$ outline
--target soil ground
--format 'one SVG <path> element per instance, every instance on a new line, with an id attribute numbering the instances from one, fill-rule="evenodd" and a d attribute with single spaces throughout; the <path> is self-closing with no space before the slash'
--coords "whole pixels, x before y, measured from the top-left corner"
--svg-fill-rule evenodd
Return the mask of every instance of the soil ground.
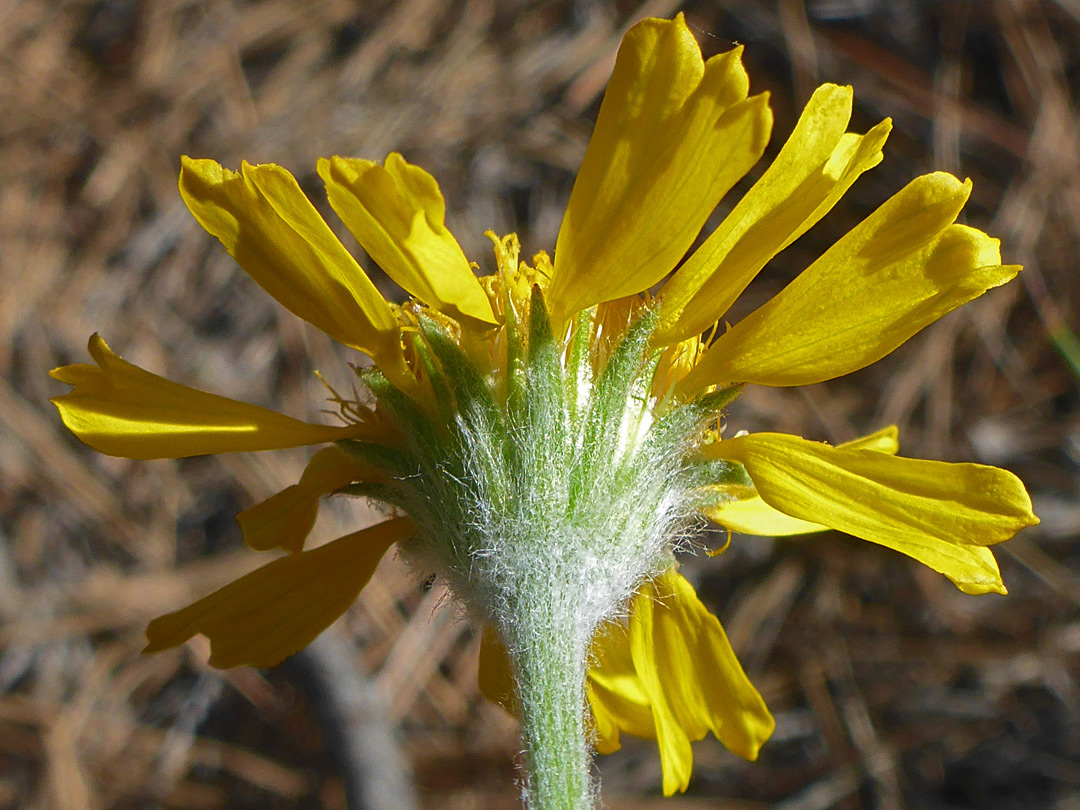
<path id="1" fill-rule="evenodd" d="M 788 542 L 736 536 L 726 554 L 683 561 L 777 716 L 777 732 L 756 764 L 743 763 L 709 739 L 695 746 L 695 777 L 686 795 L 663 801 L 655 745 L 633 744 L 600 762 L 606 807 L 946 810 L 1080 809 L 1080 416 L 1077 411 L 1080 212 L 1080 4 L 1075 0 L 690 0 L 527 2 L 512 0 L 181 0 L 5 0 L 0 18 L 0 808 L 342 808 L 354 787 L 370 808 L 517 808 L 515 724 L 476 692 L 476 633 L 455 612 L 439 582 L 422 586 L 396 558 L 386 559 L 360 600 L 320 646 L 271 671 L 207 669 L 202 645 L 141 658 L 144 624 L 259 563 L 243 548 L 234 513 L 298 479 L 304 451 L 137 463 L 94 454 L 64 431 L 47 398 L 64 390 L 44 373 L 54 365 L 84 361 L 87 336 L 98 330 L 126 358 L 175 380 L 315 419 L 325 399 L 312 370 L 347 388 L 351 355 L 274 304 L 190 218 L 175 188 L 180 155 L 278 163 L 292 170 L 324 211 L 315 160 L 333 153 L 379 159 L 396 149 L 437 176 L 447 199 L 449 223 L 470 257 L 492 267 L 485 229 L 518 233 L 528 253 L 551 248 L 622 32 L 639 17 L 684 13 L 708 55 L 743 42 L 753 90 L 772 92 L 775 153 L 813 87 L 826 80 L 855 86 L 857 131 L 890 116 L 895 124 L 883 164 L 863 177 L 831 215 L 771 265 L 730 315 L 732 321 L 766 299 L 840 234 L 914 176 L 940 168 L 975 181 L 964 221 L 1001 237 L 1006 260 L 1027 266 L 1020 280 L 939 321 L 882 362 L 849 377 L 796 390 L 750 389 L 730 416 L 734 428 L 783 430 L 834 443 L 897 423 L 904 455 L 1005 465 L 1028 483 L 1043 523 L 999 549 L 1009 596 L 969 597 L 902 557 L 835 534 Z M 315 540 L 331 539 L 369 518 L 361 504 L 324 508 Z M 346 689 L 335 670 L 358 673 Z"/>

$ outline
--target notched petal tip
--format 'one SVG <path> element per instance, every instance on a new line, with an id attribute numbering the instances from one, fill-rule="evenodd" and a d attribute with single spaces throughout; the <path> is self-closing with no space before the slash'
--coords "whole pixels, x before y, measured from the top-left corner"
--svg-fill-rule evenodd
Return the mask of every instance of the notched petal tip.
<path id="1" fill-rule="evenodd" d="M 167 380 L 120 358 L 96 332 L 90 339 L 88 349 L 94 363 L 68 365 L 53 370 L 52 377 L 75 387 L 69 393 L 52 398 L 65 425 L 84 443 L 104 454 L 136 459 L 175 458 L 217 453 L 276 449 L 334 441 L 367 432 L 367 427 L 319 425 L 293 419 L 268 409 L 202 391 Z"/>
<path id="2" fill-rule="evenodd" d="M 226 248 L 245 272 L 282 305 L 338 341 L 370 354 L 380 366 L 390 370 L 400 363 L 400 330 L 393 312 L 352 256 L 346 251 L 288 171 L 276 164 L 242 164 L 240 173 L 225 169 L 214 161 L 183 158 L 179 181 L 180 193 L 195 219 Z"/>
<path id="3" fill-rule="evenodd" d="M 693 371 L 681 380 L 679 393 L 685 395 L 708 383 L 739 381 L 775 386 L 813 384 L 851 373 L 881 359 L 930 323 L 1012 277 L 1013 272 L 1001 270 L 996 242 L 977 230 L 953 223 L 970 194 L 970 185 L 942 171 L 915 179 L 853 229 L 778 294 L 715 340 Z"/>
<path id="4" fill-rule="evenodd" d="M 1006 470 L 974 464 L 955 464 L 898 457 L 883 452 L 830 446 L 783 434 L 761 433 L 727 439 L 705 448 L 706 455 L 738 461 L 746 468 L 759 494 L 770 506 L 793 517 L 813 521 L 905 554 L 943 574 L 967 592 L 999 592 L 1004 588 L 994 555 L 986 546 L 1007 540 L 1024 527 L 1038 523 L 1021 480 Z"/>
<path id="5" fill-rule="evenodd" d="M 860 175 L 879 163 L 890 126 L 879 124 L 864 135 L 847 132 L 852 106 L 851 88 L 825 84 L 813 93 L 791 134 L 770 166 L 716 229 L 661 289 L 661 322 L 654 338 L 655 345 L 666 345 L 707 330 L 718 321 L 768 261 L 817 223 L 839 200 Z"/>
<path id="6" fill-rule="evenodd" d="M 459 245 L 445 224 L 445 201 L 435 178 L 420 167 L 409 163 L 398 153 L 390 153 L 382 165 L 374 162 L 337 156 L 319 161 L 318 170 L 325 183 L 330 204 L 360 244 L 393 280 L 422 301 L 463 323 L 495 324 L 496 320 L 487 297 Z"/>
<path id="7" fill-rule="evenodd" d="M 738 48 L 703 61 L 698 44 L 683 21 L 645 20 L 632 28 L 622 42 L 590 143 L 575 183 L 558 236 L 550 300 L 554 320 L 561 323 L 588 306 L 645 290 L 668 273 L 683 257 L 720 199 L 759 160 L 772 125 L 765 94 L 746 99 L 749 83 Z"/>
<path id="8" fill-rule="evenodd" d="M 215 160 L 206 158 L 193 158 L 186 155 L 181 155 L 181 168 L 178 181 L 182 194 L 185 190 L 190 191 L 193 182 L 200 182 L 208 186 L 216 185 L 237 176 L 237 172 L 227 169 Z"/>

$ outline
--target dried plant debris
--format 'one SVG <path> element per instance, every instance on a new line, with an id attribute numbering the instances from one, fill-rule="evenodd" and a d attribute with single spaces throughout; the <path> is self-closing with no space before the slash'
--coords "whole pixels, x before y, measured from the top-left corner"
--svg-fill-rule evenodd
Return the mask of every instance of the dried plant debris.
<path id="1" fill-rule="evenodd" d="M 1080 60 L 1080 6 L 1062 0 L 690 2 L 520 2 L 513 0 L 170 2 L 163 0 L 13 0 L 0 11 L 0 502 L 0 808 L 237 808 L 394 807 L 515 808 L 516 731 L 506 715 L 480 697 L 476 684 L 478 635 L 449 608 L 442 581 L 420 590 L 402 563 L 391 558 L 318 655 L 269 671 L 207 669 L 201 644 L 154 658 L 139 657 L 145 622 L 253 568 L 230 515 L 298 479 L 303 453 L 132 463 L 95 455 L 63 432 L 47 398 L 60 392 L 41 370 L 80 359 L 87 333 L 125 323 L 107 338 L 128 359 L 176 379 L 315 419 L 326 395 L 311 369 L 344 370 L 349 358 L 264 298 L 186 213 L 175 188 L 180 155 L 280 163 L 294 171 L 317 205 L 323 197 L 312 166 L 326 153 L 376 158 L 396 149 L 439 176 L 453 228 L 468 255 L 487 255 L 484 229 L 518 233 L 526 248 L 551 245 L 622 33 L 640 16 L 684 13 L 708 55 L 742 42 L 755 91 L 770 90 L 781 136 L 820 81 L 855 86 L 855 128 L 892 116 L 895 126 L 883 164 L 860 180 L 837 209 L 773 264 L 733 319 L 780 289 L 813 256 L 910 178 L 937 167 L 975 180 L 966 222 L 1001 236 L 1005 260 L 1024 264 L 1023 283 L 998 290 L 931 327 L 889 358 L 845 379 L 792 391 L 760 388 L 738 402 L 737 423 L 843 442 L 886 423 L 899 424 L 906 454 L 1008 466 L 1028 483 L 1044 523 L 1001 555 L 1009 596 L 970 599 L 912 564 L 832 535 L 797 541 L 736 537 L 722 556 L 684 564 L 776 714 L 778 732 L 751 766 L 710 742 L 697 743 L 694 781 L 673 808 L 1067 808 L 1080 801 L 1080 542 L 1080 350 L 1077 346 L 1080 150 L 1076 114 Z M 629 746 L 603 763 L 608 807 L 644 808 L 660 784 L 655 745 Z M 374 751 L 325 719 L 328 705 L 346 706 L 388 742 Z M 360 506 L 325 510 L 315 531 L 320 542 L 365 517 Z M 336 694 L 327 667 L 359 672 L 354 691 Z M 362 776 L 380 765 L 396 774 L 383 795 Z"/>

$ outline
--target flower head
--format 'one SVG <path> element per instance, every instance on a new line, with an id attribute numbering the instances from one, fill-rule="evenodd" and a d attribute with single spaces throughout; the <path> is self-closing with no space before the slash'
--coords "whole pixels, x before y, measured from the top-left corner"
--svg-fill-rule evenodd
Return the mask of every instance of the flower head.
<path id="1" fill-rule="evenodd" d="M 55 400 L 65 424 L 88 445 L 111 455 L 154 458 L 332 443 L 314 455 L 298 483 L 238 516 L 248 545 L 291 552 L 196 603 L 150 623 L 148 652 L 174 646 L 201 632 L 210 637 L 214 665 L 271 665 L 304 646 L 348 607 L 391 544 L 446 578 L 469 610 L 488 625 L 481 667 L 485 691 L 522 712 L 533 780 L 548 767 L 542 726 L 590 735 L 600 752 L 617 749 L 622 732 L 659 740 L 666 794 L 687 788 L 692 760 L 690 743 L 711 731 L 734 752 L 753 759 L 774 726 L 764 703 L 741 669 L 722 629 L 678 571 L 673 556 L 704 516 L 733 531 L 777 536 L 835 529 L 901 552 L 939 571 L 968 593 L 1005 592 L 990 546 L 1037 522 L 1022 483 L 1003 469 L 901 458 L 895 427 L 837 447 L 774 432 L 723 437 L 722 411 L 746 384 L 789 386 L 831 379 L 873 363 L 945 313 L 1012 279 L 1020 268 L 1001 264 L 997 239 L 955 222 L 971 186 L 941 172 L 915 179 L 843 237 L 774 298 L 729 329 L 716 330 L 728 308 L 771 259 L 821 219 L 860 175 L 881 161 L 888 120 L 862 134 L 848 132 L 852 89 L 827 84 L 814 93 L 778 157 L 701 246 L 686 256 L 717 204 L 762 155 L 773 123 L 765 94 L 751 95 L 738 48 L 705 61 L 682 18 L 643 21 L 626 35 L 553 251 L 521 262 L 517 237 L 493 238 L 497 271 L 479 279 L 445 223 L 445 203 L 434 178 L 396 153 L 375 162 L 334 156 L 318 165 L 332 207 L 370 256 L 409 296 L 403 305 L 388 304 L 282 167 L 247 165 L 234 173 L 209 160 L 184 159 L 179 190 L 195 217 L 275 300 L 341 342 L 367 354 L 375 365 L 357 371 L 366 394 L 356 401 L 335 395 L 343 425 L 315 425 L 166 381 L 121 359 L 96 335 L 89 342 L 94 365 L 64 366 L 52 374 L 75 389 Z M 386 503 L 389 520 L 312 550 L 303 550 L 320 498 L 338 492 Z M 558 690 L 570 695 L 566 717 L 548 703 Z"/>

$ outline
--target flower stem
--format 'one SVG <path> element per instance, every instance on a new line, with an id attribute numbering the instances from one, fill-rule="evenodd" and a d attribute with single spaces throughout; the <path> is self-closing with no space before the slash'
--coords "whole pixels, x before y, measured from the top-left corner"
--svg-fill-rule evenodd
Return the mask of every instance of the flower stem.
<path id="1" fill-rule="evenodd" d="M 516 624 L 517 653 L 515 657 L 522 721 L 522 734 L 527 768 L 526 805 L 529 810 L 588 810 L 594 806 L 590 769 L 591 760 L 584 719 L 585 644 L 580 621 L 571 610 L 559 610 L 561 600 L 549 598 L 534 601 Z"/>

